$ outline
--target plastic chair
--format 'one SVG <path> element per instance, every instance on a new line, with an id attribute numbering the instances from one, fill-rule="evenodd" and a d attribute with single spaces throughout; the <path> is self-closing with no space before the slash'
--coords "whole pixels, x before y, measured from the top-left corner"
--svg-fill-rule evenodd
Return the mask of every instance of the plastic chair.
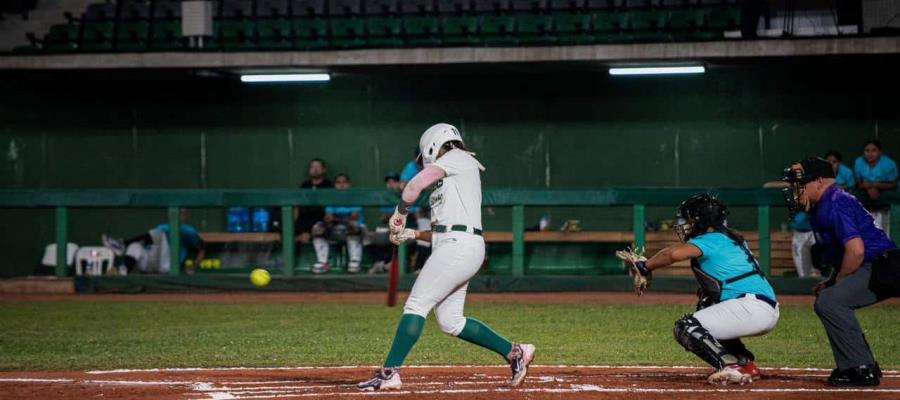
<path id="1" fill-rule="evenodd" d="M 46 246 L 44 254 L 41 261 L 42 265 L 46 266 L 51 267 L 56 265 L 56 251 L 57 247 L 56 243 L 51 243 Z M 75 255 L 79 248 L 77 244 L 73 243 L 68 243 L 67 246 L 66 265 L 70 266 L 74 263 Z"/>
<path id="2" fill-rule="evenodd" d="M 75 275 L 80 276 L 84 275 L 91 276 L 106 275 L 107 271 L 114 268 L 114 255 L 111 249 L 104 247 L 87 246 L 79 248 L 75 254 Z"/>

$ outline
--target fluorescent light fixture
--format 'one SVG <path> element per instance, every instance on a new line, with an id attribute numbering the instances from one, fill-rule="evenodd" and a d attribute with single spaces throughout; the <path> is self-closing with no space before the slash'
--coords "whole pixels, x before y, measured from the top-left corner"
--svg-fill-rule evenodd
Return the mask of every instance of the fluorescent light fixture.
<path id="1" fill-rule="evenodd" d="M 681 74 L 701 74 L 705 73 L 705 67 L 701 65 L 697 66 L 678 66 L 656 67 L 614 67 L 609 69 L 609 74 L 613 76 L 631 76 L 654 75 Z"/>
<path id="2" fill-rule="evenodd" d="M 330 81 L 330 75 L 327 73 L 301 73 L 299 74 L 253 74 L 241 75 L 241 81 L 248 83 L 265 83 L 288 82 L 325 82 Z"/>

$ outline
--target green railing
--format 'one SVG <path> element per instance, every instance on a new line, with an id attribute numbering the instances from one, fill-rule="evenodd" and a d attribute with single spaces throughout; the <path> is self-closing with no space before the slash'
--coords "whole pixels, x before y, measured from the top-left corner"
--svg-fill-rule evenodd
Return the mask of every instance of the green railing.
<path id="1" fill-rule="evenodd" d="M 337 205 L 358 206 L 385 206 L 397 204 L 398 195 L 392 192 L 373 190 L 278 190 L 229 190 L 0 190 L 0 208 L 55 208 L 57 255 L 56 276 L 65 276 L 69 208 L 167 208 L 170 227 L 171 274 L 180 275 L 179 253 L 180 247 L 179 207 L 265 207 L 280 206 L 282 213 L 282 243 L 284 274 L 290 276 L 294 273 L 295 241 L 293 210 L 295 206 Z M 526 206 L 632 206 L 634 239 L 637 247 L 645 244 L 645 210 L 647 206 L 674 206 L 693 194 L 706 191 L 717 194 L 720 199 L 731 207 L 757 207 L 761 267 L 768 274 L 771 260 L 770 207 L 783 207 L 783 199 L 778 190 L 757 189 L 669 188 L 609 188 L 596 190 L 540 189 L 496 189 L 483 191 L 483 206 L 508 206 L 512 208 L 512 272 L 515 277 L 525 275 L 524 210 Z M 884 195 L 882 202 L 891 206 L 892 217 L 900 215 L 900 196 L 893 193 Z M 400 271 L 405 271 L 406 251 L 405 246 L 399 246 Z M 892 232 L 900 232 L 900 218 L 891 218 Z"/>

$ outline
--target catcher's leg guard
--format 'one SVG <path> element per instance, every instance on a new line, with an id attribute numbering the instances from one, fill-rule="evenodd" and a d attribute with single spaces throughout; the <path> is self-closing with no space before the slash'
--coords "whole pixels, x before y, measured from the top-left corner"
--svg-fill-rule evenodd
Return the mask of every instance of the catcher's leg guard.
<path id="1" fill-rule="evenodd" d="M 727 365 L 738 363 L 738 358 L 727 351 L 718 340 L 711 336 L 709 333 L 692 314 L 687 314 L 676 322 L 674 328 L 674 336 L 677 342 L 683 346 L 686 350 L 695 354 L 712 366 L 718 370 Z"/>
<path id="2" fill-rule="evenodd" d="M 749 351 L 740 339 L 733 339 L 729 340 L 720 340 L 719 342 L 728 353 L 738 357 L 738 364 L 744 365 L 748 362 L 755 361 L 755 355 Z"/>

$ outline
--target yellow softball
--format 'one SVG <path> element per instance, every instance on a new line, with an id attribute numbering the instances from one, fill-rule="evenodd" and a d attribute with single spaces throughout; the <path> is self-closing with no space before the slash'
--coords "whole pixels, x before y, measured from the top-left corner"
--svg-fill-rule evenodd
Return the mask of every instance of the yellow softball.
<path id="1" fill-rule="evenodd" d="M 268 285 L 271 281 L 271 277 L 268 271 L 264 269 L 259 268 L 252 271 L 250 275 L 250 280 L 255 286 L 260 287 L 264 287 Z"/>

